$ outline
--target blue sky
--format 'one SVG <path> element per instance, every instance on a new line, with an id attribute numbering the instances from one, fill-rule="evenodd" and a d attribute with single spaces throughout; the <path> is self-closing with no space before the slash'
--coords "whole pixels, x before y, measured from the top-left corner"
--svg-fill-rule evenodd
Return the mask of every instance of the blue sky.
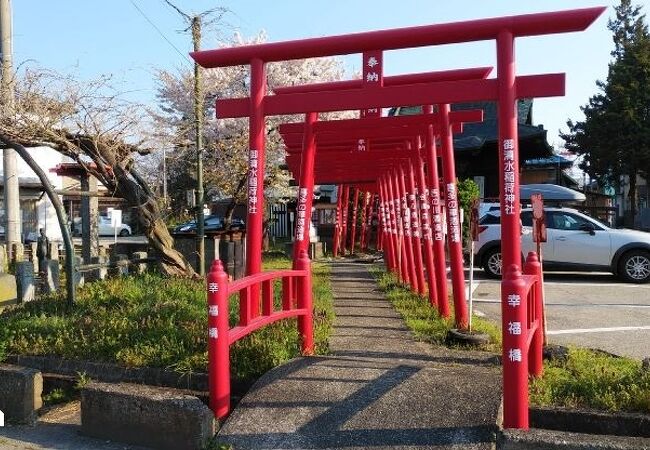
<path id="1" fill-rule="evenodd" d="M 188 12 L 200 12 L 215 6 L 225 6 L 233 12 L 225 17 L 228 25 L 222 32 L 226 36 L 237 30 L 247 36 L 266 30 L 270 41 L 275 41 L 499 16 L 594 6 L 610 6 L 607 12 L 587 32 L 519 39 L 516 45 L 518 74 L 567 72 L 567 95 L 563 98 L 541 99 L 534 104 L 534 122 L 543 124 L 549 131 L 549 142 L 558 144 L 557 129 L 565 127 L 566 118 L 581 119 L 580 108 L 596 90 L 595 81 L 606 77 L 612 42 L 606 24 L 619 0 L 547 0 L 543 2 L 528 0 L 461 0 L 447 1 L 401 0 L 259 1 L 243 0 L 237 1 L 175 0 L 177 6 Z M 112 72 L 141 101 L 155 103 L 155 85 L 153 74 L 157 68 L 172 69 L 190 66 L 186 54 L 191 47 L 190 36 L 178 32 L 184 28 L 181 18 L 161 0 L 112 0 L 108 1 L 72 0 L 47 1 L 39 0 L 13 0 L 15 64 L 30 60 L 41 66 L 87 78 Z M 385 71 L 387 75 L 495 64 L 494 43 L 485 42 L 386 53 Z M 214 33 L 204 36 L 203 48 L 213 47 L 217 41 Z M 174 46 L 169 44 L 131 3 L 136 4 Z M 358 69 L 360 57 L 351 56 L 345 59 L 351 70 Z M 650 14 L 650 0 L 637 1 Z"/>

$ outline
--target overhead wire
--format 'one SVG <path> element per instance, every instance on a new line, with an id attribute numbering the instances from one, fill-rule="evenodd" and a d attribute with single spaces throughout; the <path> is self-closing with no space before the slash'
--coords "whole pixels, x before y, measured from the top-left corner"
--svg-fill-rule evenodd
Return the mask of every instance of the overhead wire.
<path id="1" fill-rule="evenodd" d="M 183 59 L 186 62 L 193 68 L 193 62 L 189 58 L 187 54 L 180 51 L 166 36 L 159 28 L 144 12 L 135 2 L 134 0 L 129 0 L 132 5 L 142 16 L 158 33 Z"/>

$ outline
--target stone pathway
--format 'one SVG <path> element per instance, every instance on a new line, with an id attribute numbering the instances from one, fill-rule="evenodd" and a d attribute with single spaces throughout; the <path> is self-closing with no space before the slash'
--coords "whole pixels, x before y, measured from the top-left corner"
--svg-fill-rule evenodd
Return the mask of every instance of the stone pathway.
<path id="1" fill-rule="evenodd" d="M 271 371 L 261 378 L 239 404 L 225 423 L 219 435 L 219 442 L 232 444 L 235 449 L 262 449 L 387 448 L 490 449 L 494 447 L 497 415 L 501 396 L 499 368 L 493 364 L 492 354 L 455 351 L 415 341 L 400 317 L 376 287 L 366 265 L 347 262 L 334 263 L 332 270 L 336 317 L 334 334 L 331 339 L 331 356 L 299 358 Z"/>

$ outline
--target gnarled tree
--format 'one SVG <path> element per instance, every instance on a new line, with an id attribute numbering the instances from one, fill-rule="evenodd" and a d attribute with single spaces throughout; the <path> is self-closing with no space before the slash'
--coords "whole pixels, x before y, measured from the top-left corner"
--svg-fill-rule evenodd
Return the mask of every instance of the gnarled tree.
<path id="1" fill-rule="evenodd" d="M 128 206 L 134 209 L 150 243 L 159 256 L 161 270 L 168 275 L 183 276 L 195 276 L 194 270 L 183 256 L 173 248 L 173 241 L 163 220 L 154 194 L 138 171 L 135 162 L 135 156 L 149 153 L 151 147 L 145 137 L 144 111 L 142 106 L 125 100 L 124 96 L 111 87 L 110 78 L 104 77 L 87 82 L 80 82 L 71 77 L 40 69 L 28 69 L 17 79 L 15 108 L 11 115 L 1 115 L 0 132 L 4 145 L 20 144 L 26 147 L 49 146 L 75 161 L 105 186 L 112 195 L 126 200 Z"/>

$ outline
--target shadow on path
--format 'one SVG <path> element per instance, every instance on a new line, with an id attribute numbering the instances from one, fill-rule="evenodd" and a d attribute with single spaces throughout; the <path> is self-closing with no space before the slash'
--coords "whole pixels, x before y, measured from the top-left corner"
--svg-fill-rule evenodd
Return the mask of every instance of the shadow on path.
<path id="1" fill-rule="evenodd" d="M 236 449 L 309 448 L 401 448 L 491 449 L 495 440 L 496 418 L 500 400 L 500 370 L 494 363 L 493 355 L 477 352 L 460 352 L 416 341 L 400 317 L 378 290 L 366 266 L 352 263 L 336 263 L 331 266 L 336 318 L 330 343 L 332 354 L 328 356 L 296 359 L 267 373 L 253 387 L 237 406 L 220 431 L 218 442 L 232 444 Z"/>

